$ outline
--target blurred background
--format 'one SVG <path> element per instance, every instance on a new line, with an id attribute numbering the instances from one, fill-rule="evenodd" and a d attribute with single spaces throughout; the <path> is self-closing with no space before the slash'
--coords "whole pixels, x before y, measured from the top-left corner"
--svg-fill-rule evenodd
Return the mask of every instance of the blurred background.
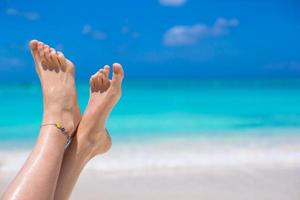
<path id="1" fill-rule="evenodd" d="M 20 167 L 37 136 L 40 124 L 42 111 L 42 99 L 40 87 L 28 46 L 30 39 L 38 39 L 61 51 L 76 65 L 77 89 L 82 113 L 89 98 L 89 77 L 102 66 L 118 62 L 124 66 L 126 77 L 124 81 L 122 98 L 112 113 L 107 126 L 115 143 L 112 152 L 90 164 L 88 169 L 118 173 L 139 170 L 143 172 L 130 181 L 139 188 L 139 192 L 133 196 L 132 189 L 127 188 L 114 196 L 108 192 L 116 182 L 108 178 L 103 182 L 109 183 L 103 195 L 112 199 L 152 197 L 155 190 L 162 198 L 182 199 L 184 194 L 190 194 L 186 199 L 198 199 L 202 197 L 209 199 L 220 199 L 213 189 L 226 181 L 228 187 L 218 190 L 223 199 L 248 199 L 250 193 L 256 193 L 255 199 L 300 199 L 300 194 L 296 188 L 300 188 L 300 139 L 300 39 L 300 2 L 296 0 L 200 0 L 146 0 L 74 1 L 0 0 L 0 149 L 0 172 L 14 172 Z M 160 175 L 151 175 L 160 180 L 161 185 L 149 183 L 145 174 L 147 170 L 168 172 L 167 180 Z M 207 175 L 204 183 L 200 172 L 217 167 L 222 176 L 212 180 L 212 176 Z M 181 178 L 179 183 L 174 184 L 174 174 Z M 169 171 L 176 170 L 184 171 L 181 175 Z M 193 180 L 187 184 L 179 184 L 183 181 L 186 183 L 187 177 Z M 85 184 L 89 179 L 87 174 L 83 179 Z M 200 182 L 205 189 L 199 190 Z M 279 166 L 278 171 L 274 170 L 274 165 Z M 234 169 L 235 176 L 228 172 Z M 9 177 L 2 181 L 4 186 Z M 90 195 L 88 199 L 98 199 Z M 77 191 L 78 197 L 84 194 Z M 262 187 L 267 189 L 261 194 Z M 268 175 L 262 169 L 268 169 Z M 185 174 L 191 170 L 194 174 Z M 267 178 L 261 179 L 263 173 Z"/>

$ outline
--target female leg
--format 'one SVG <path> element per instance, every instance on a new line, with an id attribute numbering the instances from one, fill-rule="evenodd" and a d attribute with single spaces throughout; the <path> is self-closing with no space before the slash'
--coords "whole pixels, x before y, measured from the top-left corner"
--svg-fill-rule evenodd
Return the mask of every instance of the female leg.
<path id="1" fill-rule="evenodd" d="M 66 150 L 55 193 L 55 200 L 65 200 L 69 198 L 77 180 L 82 170 L 89 160 L 95 156 L 107 152 L 111 146 L 111 140 L 105 128 L 106 121 L 111 111 L 121 96 L 121 86 L 124 74 L 121 64 L 113 64 L 113 75 L 112 80 L 109 80 L 109 74 L 110 68 L 106 66 L 90 78 L 90 97 L 89 102 L 84 113 L 77 132 L 73 141 L 69 148 Z"/>
<path id="2" fill-rule="evenodd" d="M 53 199 L 64 153 L 67 140 L 74 132 L 80 120 L 80 113 L 77 100 L 74 77 L 74 67 L 72 63 L 66 59 L 62 53 L 56 51 L 43 43 L 33 40 L 30 45 L 35 62 L 37 72 L 41 82 L 43 94 L 43 103 L 44 105 L 43 118 L 39 135 L 36 145 L 18 174 L 9 186 L 1 199 L 8 200 L 16 200 L 20 199 L 25 200 L 48 200 Z"/>

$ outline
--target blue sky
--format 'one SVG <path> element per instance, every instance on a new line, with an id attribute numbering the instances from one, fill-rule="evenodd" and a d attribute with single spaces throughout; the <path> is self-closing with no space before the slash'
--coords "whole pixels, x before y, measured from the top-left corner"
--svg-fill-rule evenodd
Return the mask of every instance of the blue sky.
<path id="1" fill-rule="evenodd" d="M 0 45 L 0 80 L 13 80 L 28 81 L 36 79 L 32 60 L 26 44 L 32 38 L 39 39 L 64 52 L 66 56 L 75 63 L 77 70 L 77 76 L 81 79 L 87 78 L 101 66 L 115 62 L 123 63 L 128 79 L 144 78 L 221 78 L 300 77 L 300 3 L 295 0 L 200 0 L 105 0 L 94 1 L 86 0 L 68 1 L 54 0 L 50 1 L 26 0 L 0 0 L 0 11 L 1 36 Z"/>

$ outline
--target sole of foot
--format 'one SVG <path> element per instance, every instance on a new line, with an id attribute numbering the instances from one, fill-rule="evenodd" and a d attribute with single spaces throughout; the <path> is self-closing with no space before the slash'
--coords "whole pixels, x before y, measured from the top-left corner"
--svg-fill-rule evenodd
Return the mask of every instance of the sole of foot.
<path id="1" fill-rule="evenodd" d="M 116 62 L 113 66 L 113 75 L 111 81 L 109 78 L 110 71 L 110 67 L 106 65 L 92 76 L 91 75 L 90 82 L 90 98 L 87 106 L 78 129 L 78 137 L 80 137 L 79 141 L 84 141 L 84 146 L 90 149 L 91 157 L 107 152 L 111 148 L 112 144 L 111 138 L 105 128 L 105 125 L 109 115 L 121 96 L 122 85 L 122 81 L 124 77 L 124 73 L 123 69 L 121 65 Z"/>
<path id="2" fill-rule="evenodd" d="M 76 90 L 75 83 L 75 69 L 73 63 L 67 59 L 65 57 L 63 53 L 55 50 L 42 42 L 36 40 L 32 40 L 29 45 L 31 50 L 32 55 L 35 63 L 35 68 L 39 77 L 41 83 L 43 94 L 44 111 L 43 116 L 43 123 L 58 123 L 62 125 L 67 131 L 69 135 L 73 134 L 80 121 L 81 117 L 79 108 L 78 103 Z"/>

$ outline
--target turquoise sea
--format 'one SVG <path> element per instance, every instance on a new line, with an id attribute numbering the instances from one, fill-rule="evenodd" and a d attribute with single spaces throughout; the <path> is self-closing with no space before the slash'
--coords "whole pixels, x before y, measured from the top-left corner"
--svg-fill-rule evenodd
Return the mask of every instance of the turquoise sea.
<path id="1" fill-rule="evenodd" d="M 300 169 L 300 151 L 299 147 L 300 129 L 300 80 L 228 80 L 143 80 L 137 81 L 125 80 L 122 98 L 110 117 L 107 125 L 113 140 L 113 147 L 109 153 L 100 157 L 88 165 L 87 169 L 115 172 L 131 170 L 164 169 L 187 169 L 208 170 L 217 166 L 220 170 L 230 167 L 248 171 L 259 167 L 273 170 L 275 166 Z M 0 84 L 0 169 L 4 172 L 15 172 L 22 166 L 32 147 L 38 134 L 42 112 L 42 103 L 40 87 L 38 83 L 25 83 L 21 84 Z M 89 93 L 88 82 L 77 82 L 80 105 L 83 111 L 88 99 Z"/>
<path id="2" fill-rule="evenodd" d="M 272 129 L 294 129 L 300 128 L 300 80 L 267 80 L 263 79 L 257 80 L 250 79 L 244 80 L 185 80 L 180 79 L 176 80 L 125 80 L 122 99 L 112 113 L 108 123 L 108 128 L 115 141 L 125 141 L 133 139 L 147 139 L 170 138 L 179 136 L 190 137 L 195 137 L 203 135 L 225 135 L 229 133 L 234 133 L 240 135 L 247 134 L 249 130 Z M 41 90 L 38 83 L 6 84 L 2 83 L 0 87 L 0 142 L 25 141 L 34 141 L 38 133 L 42 110 Z M 77 87 L 81 109 L 83 113 L 89 95 L 88 82 L 78 82 Z"/>

